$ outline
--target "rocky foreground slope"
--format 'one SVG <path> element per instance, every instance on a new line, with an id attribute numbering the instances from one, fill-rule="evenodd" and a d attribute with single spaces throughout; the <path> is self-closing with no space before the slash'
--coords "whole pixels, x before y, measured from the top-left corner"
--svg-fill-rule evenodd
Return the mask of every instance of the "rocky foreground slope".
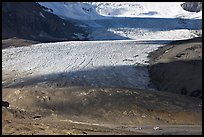
<path id="1" fill-rule="evenodd" d="M 199 128 L 202 123 L 202 113 L 201 100 L 186 96 L 163 92 L 132 89 L 100 88 L 24 88 L 20 89 L 3 89 L 3 99 L 10 102 L 10 107 L 7 109 L 3 109 L 3 134 L 166 134 L 200 134 Z M 186 130 L 185 125 L 192 125 L 190 130 L 187 132 L 183 132 Z M 177 128 L 172 131 L 170 130 L 177 125 L 184 125 L 179 128 Z M 163 129 L 159 131 L 152 129 L 157 126 Z M 166 125 L 175 125 L 170 127 Z M 197 124 L 198 127 L 194 129 Z M 88 125 L 85 127 L 82 125 Z"/>

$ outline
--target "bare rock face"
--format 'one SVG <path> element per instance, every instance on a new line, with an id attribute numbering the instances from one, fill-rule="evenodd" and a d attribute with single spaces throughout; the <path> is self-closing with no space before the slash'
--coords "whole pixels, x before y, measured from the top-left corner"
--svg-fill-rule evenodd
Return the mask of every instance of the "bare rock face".
<path id="1" fill-rule="evenodd" d="M 72 40 L 77 40 L 79 39 L 75 37 L 74 33 L 80 33 L 84 34 L 85 33 L 82 28 L 78 27 L 76 21 L 72 20 L 65 20 L 51 13 L 47 12 L 47 8 L 43 7 L 37 3 L 33 2 L 3 2 L 2 5 L 2 39 L 5 39 L 14 37 L 31 40 L 43 42 L 55 41 Z"/>
<path id="2" fill-rule="evenodd" d="M 198 12 L 202 11 L 202 2 L 186 2 L 182 4 L 181 3 L 181 7 L 185 10 L 191 12 Z"/>

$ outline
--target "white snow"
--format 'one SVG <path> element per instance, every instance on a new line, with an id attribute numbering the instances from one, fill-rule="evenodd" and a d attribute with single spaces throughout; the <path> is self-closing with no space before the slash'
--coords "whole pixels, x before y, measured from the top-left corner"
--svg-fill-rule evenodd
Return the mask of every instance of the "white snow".
<path id="1" fill-rule="evenodd" d="M 40 12 L 40 17 L 41 15 L 44 19 L 46 17 Z"/>
<path id="2" fill-rule="evenodd" d="M 202 12 L 195 13 L 186 11 L 182 9 L 181 4 L 184 2 L 37 2 L 41 5 L 51 9 L 54 11 L 53 13 L 61 17 L 66 18 L 70 18 L 82 20 L 99 19 L 105 19 L 108 17 L 138 17 L 169 18 L 174 18 L 178 17 L 187 18 L 202 18 Z"/>
<path id="3" fill-rule="evenodd" d="M 202 22 L 194 19 L 202 19 L 202 12 L 189 12 L 182 9 L 181 4 L 184 2 L 38 2 L 39 4 L 51 9 L 54 11 L 53 13 L 65 19 L 77 19 L 81 20 L 85 24 L 78 25 L 81 27 L 86 26 L 93 27 L 92 31 L 88 37 L 91 40 L 104 40 L 127 39 L 143 40 L 148 39 L 163 39 L 174 40 L 182 38 L 182 39 L 186 39 L 193 36 L 192 31 L 188 30 L 196 30 L 202 28 Z"/>
<path id="4" fill-rule="evenodd" d="M 112 40 L 125 39 L 142 40 L 175 40 L 188 39 L 193 37 L 197 37 L 197 35 L 192 34 L 191 31 L 190 31 L 186 29 L 175 30 L 163 31 L 152 31 L 140 29 L 128 28 L 111 28 L 107 30 L 99 29 L 95 30 L 94 32 L 89 35 L 89 38 L 93 40 L 105 40 L 109 39 Z"/>
<path id="5" fill-rule="evenodd" d="M 70 18 L 83 20 L 98 19 L 103 18 L 95 12 L 95 10 L 94 6 L 86 3 L 76 2 L 37 2 L 41 5 L 48 8 L 53 10 L 53 12 L 49 11 L 50 12 L 57 15 L 62 18 L 68 19 Z"/>
<path id="6" fill-rule="evenodd" d="M 196 16 L 197 16 L 200 18 L 202 18 L 202 12 L 194 13 L 183 10 L 181 6 L 180 5 L 184 2 L 103 2 L 105 3 L 99 2 L 93 2 L 92 5 L 96 5 L 96 11 L 101 15 L 105 16 L 124 17 L 146 17 L 165 18 L 173 18 L 178 17 L 178 13 L 181 17 L 182 16 L 185 18 L 192 18 Z"/>
<path id="7" fill-rule="evenodd" d="M 105 41 L 97 42 L 99 41 L 63 42 L 40 44 L 34 45 L 30 47 L 25 47 L 2 49 L 2 72 L 10 72 L 14 70 L 20 75 L 15 77 L 19 78 L 26 73 L 27 78 L 35 76 L 45 76 L 45 78 L 53 78 L 58 79 L 54 81 L 64 82 L 67 85 L 73 86 L 77 83 L 80 83 L 81 85 L 96 86 L 123 87 L 134 87 L 145 88 L 149 83 L 149 79 L 146 66 L 147 64 L 147 57 L 148 53 L 152 51 L 156 48 L 160 46 L 165 43 L 160 44 L 159 42 L 150 44 L 151 41 L 126 41 L 124 40 L 120 41 Z M 49 74 L 53 74 L 53 76 L 49 76 Z"/>

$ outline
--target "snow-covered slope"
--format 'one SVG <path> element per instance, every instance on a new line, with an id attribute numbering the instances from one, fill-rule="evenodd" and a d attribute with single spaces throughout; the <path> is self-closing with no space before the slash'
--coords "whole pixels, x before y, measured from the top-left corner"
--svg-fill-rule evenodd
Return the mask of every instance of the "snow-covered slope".
<path id="1" fill-rule="evenodd" d="M 147 17 L 166 18 L 174 18 L 180 16 L 187 18 L 197 17 L 197 16 L 201 18 L 202 15 L 200 11 L 200 13 L 190 13 L 182 9 L 181 4 L 184 2 L 121 2 L 123 3 L 117 2 L 107 2 L 105 3 L 97 2 L 92 4 L 97 6 L 96 10 L 99 14 L 104 16 L 129 17 Z"/>
<path id="2" fill-rule="evenodd" d="M 197 13 L 185 11 L 181 6 L 182 2 L 37 2 L 41 5 L 48 8 L 52 9 L 54 14 L 55 14 L 63 18 L 72 18 L 81 20 L 100 19 L 104 19 L 108 17 L 144 17 L 165 18 L 174 18 L 178 17 L 187 18 L 202 18 L 202 12 Z"/>
<path id="3" fill-rule="evenodd" d="M 44 44 L 40 44 L 34 45 L 30 47 L 22 47 L 18 48 L 6 49 L 2 50 L 2 66 L 3 76 L 10 74 L 14 72 L 16 73 L 15 78 L 13 78 L 14 83 L 10 85 L 10 86 L 19 85 L 17 84 L 29 85 L 29 82 L 35 84 L 44 82 L 44 84 L 56 83 L 63 86 L 76 86 L 113 87 L 118 87 L 147 88 L 149 83 L 148 71 L 146 67 L 147 63 L 147 57 L 148 53 L 152 51 L 156 48 L 163 45 L 166 41 L 103 41 L 99 42 L 89 41 L 79 42 L 61 42 Z M 3 86 L 9 86 L 9 84 L 4 83 Z M 21 78 L 26 75 L 26 78 Z M 5 80 L 3 77 L 3 81 Z"/>
<path id="4" fill-rule="evenodd" d="M 90 26 L 92 26 L 92 33 L 90 33 L 89 38 L 92 40 L 114 40 L 125 39 L 146 40 L 173 40 L 184 39 L 188 39 L 192 37 L 196 37 L 198 36 L 192 32 L 196 31 L 200 31 L 202 27 L 202 22 L 199 20 L 189 20 L 161 18 L 115 18 L 113 19 L 97 20 L 93 22 L 94 21 L 86 21 L 85 23 Z"/>
<path id="5" fill-rule="evenodd" d="M 91 40 L 118 40 L 125 39 L 146 40 L 144 39 L 153 40 L 167 40 L 186 39 L 198 36 L 191 32 L 200 31 L 202 27 L 202 12 L 189 12 L 184 10 L 181 6 L 182 2 L 118 2 L 39 2 L 39 4 L 51 9 L 53 9 L 48 11 L 63 18 L 68 19 L 78 19 L 82 21 L 82 26 L 89 27 L 87 28 L 89 32 L 88 39 Z"/>
<path id="6" fill-rule="evenodd" d="M 102 17 L 95 11 L 96 7 L 87 3 L 77 2 L 37 2 L 41 5 L 49 9 L 47 11 L 57 15 L 61 17 L 61 18 L 68 19 L 72 18 L 73 19 L 85 20 L 96 19 L 102 19 Z"/>

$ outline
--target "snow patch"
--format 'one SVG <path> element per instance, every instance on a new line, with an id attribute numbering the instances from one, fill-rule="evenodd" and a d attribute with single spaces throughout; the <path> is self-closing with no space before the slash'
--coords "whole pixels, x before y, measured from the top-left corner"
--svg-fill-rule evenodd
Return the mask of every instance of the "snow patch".
<path id="1" fill-rule="evenodd" d="M 46 18 L 41 12 L 39 13 L 41 17 Z"/>

